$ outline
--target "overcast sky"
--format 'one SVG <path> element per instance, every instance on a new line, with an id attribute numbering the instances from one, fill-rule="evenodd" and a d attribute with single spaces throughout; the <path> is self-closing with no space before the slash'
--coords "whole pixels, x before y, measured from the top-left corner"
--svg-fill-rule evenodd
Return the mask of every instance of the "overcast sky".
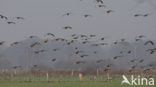
<path id="1" fill-rule="evenodd" d="M 61 37 L 67 37 L 74 33 L 83 34 L 96 34 L 106 36 L 110 38 L 112 40 L 119 39 L 123 37 L 130 39 L 134 38 L 137 35 L 143 34 L 147 36 L 152 39 L 156 39 L 156 8 L 155 10 L 156 5 L 156 1 L 154 0 L 119 0 L 104 0 L 104 5 L 106 5 L 106 8 L 99 8 L 95 5 L 99 5 L 93 0 L 81 0 L 83 1 L 77 0 L 0 0 L 0 14 L 7 16 L 11 21 L 15 21 L 17 23 L 14 25 L 8 25 L 5 20 L 0 20 L 0 41 L 6 41 L 9 43 L 11 42 L 23 40 L 31 35 L 36 35 L 40 37 L 42 37 L 48 32 L 50 32 L 56 34 L 56 36 Z M 141 14 L 151 13 L 148 17 L 134 17 L 133 15 L 138 13 Z M 18 21 L 13 18 L 17 16 L 21 16 L 25 18 L 25 20 L 24 21 L 20 20 Z M 71 30 L 63 30 L 62 27 L 66 26 L 69 25 L 73 27 L 73 29 Z M 68 16 L 69 17 L 61 16 L 64 14 L 68 12 L 72 12 L 72 15 Z M 109 14 L 106 14 L 106 11 L 110 9 L 115 11 Z M 93 16 L 86 18 L 83 17 L 84 14 L 89 14 Z M 141 1 L 144 3 L 137 3 Z"/>

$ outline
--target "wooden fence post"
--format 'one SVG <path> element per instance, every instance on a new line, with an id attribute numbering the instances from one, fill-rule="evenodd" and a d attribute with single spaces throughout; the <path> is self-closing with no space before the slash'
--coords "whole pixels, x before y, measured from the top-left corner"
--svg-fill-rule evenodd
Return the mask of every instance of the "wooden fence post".
<path id="1" fill-rule="evenodd" d="M 83 77 L 82 73 L 79 73 L 79 79 L 81 83 L 83 81 Z"/>
<path id="2" fill-rule="evenodd" d="M 49 79 L 49 75 L 50 74 L 46 73 L 46 80 L 48 83 Z"/>

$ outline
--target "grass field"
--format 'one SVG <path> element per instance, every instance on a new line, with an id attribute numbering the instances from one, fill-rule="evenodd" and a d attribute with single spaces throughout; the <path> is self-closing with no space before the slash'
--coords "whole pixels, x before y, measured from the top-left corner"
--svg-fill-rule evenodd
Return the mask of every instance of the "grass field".
<path id="1" fill-rule="evenodd" d="M 106 77 L 107 76 L 99 76 L 95 78 L 97 79 L 93 79 L 93 76 L 87 76 L 83 77 L 83 81 L 81 82 L 80 82 L 78 77 L 77 76 L 71 77 L 73 76 L 60 76 L 54 77 L 50 76 L 47 82 L 46 77 L 42 76 L 17 76 L 10 80 L 10 77 L 5 75 L 0 75 L 0 87 L 156 87 L 156 85 L 152 86 L 135 86 L 125 85 L 127 84 L 122 85 L 120 84 L 122 80 L 122 79 L 121 75 L 113 76 L 112 78 L 112 82 L 107 82 Z"/>
<path id="2" fill-rule="evenodd" d="M 134 86 L 126 85 L 122 85 L 122 86 L 120 85 L 120 81 L 115 81 L 110 83 L 94 81 L 95 82 L 88 81 L 90 82 L 85 81 L 87 82 L 49 82 L 51 83 L 45 82 L 33 82 L 29 83 L 23 82 L 0 82 L 0 87 L 134 87 Z M 136 87 L 156 87 L 156 85 L 154 86 L 135 86 Z"/>
<path id="3" fill-rule="evenodd" d="M 39 82 L 28 83 L 22 82 L 23 83 L 17 82 L 12 82 L 14 83 L 6 82 L 2 82 L 0 83 L 0 87 L 118 87 L 122 86 L 118 83 L 120 82 L 106 83 L 102 82 L 98 82 L 94 81 L 96 82 L 51 82 L 53 83 Z M 129 87 L 131 86 L 127 86 L 125 87 Z"/>

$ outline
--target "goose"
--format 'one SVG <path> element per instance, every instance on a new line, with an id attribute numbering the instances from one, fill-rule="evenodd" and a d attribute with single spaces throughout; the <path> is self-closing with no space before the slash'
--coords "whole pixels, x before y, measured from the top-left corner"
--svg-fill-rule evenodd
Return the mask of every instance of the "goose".
<path id="1" fill-rule="evenodd" d="M 3 19 L 8 20 L 8 18 L 6 16 L 0 15 L 0 18 Z"/>
<path id="2" fill-rule="evenodd" d="M 53 62 L 57 60 L 55 58 L 51 60 L 53 61 Z"/>
<path id="3" fill-rule="evenodd" d="M 3 41 L 1 43 L 0 41 L 0 45 L 2 45 L 6 42 Z"/>
<path id="4" fill-rule="evenodd" d="M 50 34 L 50 36 L 55 37 L 55 35 L 51 33 L 47 33 L 48 37 Z"/>
<path id="5" fill-rule="evenodd" d="M 19 42 L 15 42 L 11 44 L 11 46 L 15 46 L 15 45 L 19 44 Z"/>
<path id="6" fill-rule="evenodd" d="M 107 6 L 104 5 L 96 5 L 100 8 L 103 8 Z"/>
<path id="7" fill-rule="evenodd" d="M 103 0 L 96 0 L 97 3 L 99 3 L 103 4 L 104 3 Z"/>
<path id="8" fill-rule="evenodd" d="M 66 26 L 62 28 L 66 30 L 68 29 L 72 29 L 72 27 L 70 26 Z"/>
<path id="9" fill-rule="evenodd" d="M 146 45 L 150 43 L 152 45 L 154 45 L 154 42 L 150 40 L 148 41 L 147 41 L 143 44 Z"/>
<path id="10" fill-rule="evenodd" d="M 87 62 L 84 61 L 77 61 L 76 64 L 81 64 L 82 63 L 83 64 Z"/>
<path id="11" fill-rule="evenodd" d="M 85 18 L 90 17 L 92 16 L 88 14 L 85 14 L 84 16 Z"/>
<path id="12" fill-rule="evenodd" d="M 13 22 L 12 23 L 11 21 L 6 23 L 10 24 L 15 24 L 17 23 Z"/>
<path id="13" fill-rule="evenodd" d="M 111 10 L 107 10 L 106 13 L 108 14 L 115 11 Z"/>
<path id="14" fill-rule="evenodd" d="M 99 60 L 97 60 L 96 63 L 100 63 L 105 61 L 101 59 Z"/>
<path id="15" fill-rule="evenodd" d="M 70 12 L 63 14 L 63 16 L 68 16 L 72 14 L 73 13 Z"/>
<path id="16" fill-rule="evenodd" d="M 22 17 L 16 17 L 16 19 L 19 19 L 24 20 L 24 18 Z"/>

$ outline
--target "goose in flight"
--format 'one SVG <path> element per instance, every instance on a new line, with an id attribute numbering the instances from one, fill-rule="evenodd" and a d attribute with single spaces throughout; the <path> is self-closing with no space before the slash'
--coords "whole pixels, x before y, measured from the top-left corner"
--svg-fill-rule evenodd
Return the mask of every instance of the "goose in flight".
<path id="1" fill-rule="evenodd" d="M 141 63 L 145 61 L 142 59 L 138 62 Z"/>
<path id="2" fill-rule="evenodd" d="M 80 37 L 78 36 L 74 37 L 72 38 L 74 39 L 78 39 Z"/>
<path id="3" fill-rule="evenodd" d="M 29 38 L 34 38 L 38 36 L 36 36 L 29 36 Z"/>
<path id="4" fill-rule="evenodd" d="M 0 15 L 0 18 L 3 19 L 8 20 L 8 18 L 6 16 Z"/>
<path id="5" fill-rule="evenodd" d="M 70 26 L 66 26 L 62 28 L 66 30 L 68 29 L 72 29 L 72 27 Z"/>
<path id="6" fill-rule="evenodd" d="M 37 42 L 33 43 L 31 46 L 30 44 L 30 48 L 32 48 L 37 45 L 41 45 L 40 44 L 39 42 Z"/>
<path id="7" fill-rule="evenodd" d="M 57 51 L 60 50 L 56 48 L 54 49 L 53 50 L 53 51 Z"/>
<path id="8" fill-rule="evenodd" d="M 140 17 L 138 16 L 146 17 L 150 15 L 149 13 L 145 14 L 135 14 L 134 17 Z"/>
<path id="9" fill-rule="evenodd" d="M 154 45 L 154 42 L 150 40 L 144 43 L 144 45 L 146 45 L 150 43 L 152 45 Z"/>
<path id="10" fill-rule="evenodd" d="M 146 17 L 150 15 L 151 14 L 146 13 L 148 14 L 144 14 L 143 17 Z"/>
<path id="11" fill-rule="evenodd" d="M 108 64 L 107 67 L 107 68 L 112 66 L 112 64 Z"/>
<path id="12" fill-rule="evenodd" d="M 68 16 L 72 14 L 73 13 L 70 12 L 63 14 L 63 16 Z"/>
<path id="13" fill-rule="evenodd" d="M 149 49 L 145 51 L 150 51 L 150 54 L 154 54 L 156 50 L 156 48 L 152 48 L 154 49 Z"/>
<path id="14" fill-rule="evenodd" d="M 37 67 L 39 65 L 33 65 L 33 67 Z"/>
<path id="15" fill-rule="evenodd" d="M 137 59 L 133 59 L 132 61 L 131 59 L 131 62 L 135 62 L 136 60 Z"/>
<path id="16" fill-rule="evenodd" d="M 124 42 L 125 40 L 125 38 L 122 38 L 121 41 Z"/>
<path id="17" fill-rule="evenodd" d="M 126 53 L 130 54 L 133 52 L 129 51 Z"/>
<path id="18" fill-rule="evenodd" d="M 89 43 L 89 41 L 83 41 L 85 42 L 81 42 L 84 44 Z"/>
<path id="19" fill-rule="evenodd" d="M 140 35 L 137 37 L 141 38 L 145 38 L 147 36 L 143 35 Z"/>
<path id="20" fill-rule="evenodd" d="M 48 40 L 44 40 L 44 43 L 48 43 L 49 40 L 47 39 Z"/>
<path id="21" fill-rule="evenodd" d="M 81 38 L 87 37 L 86 38 L 88 37 L 85 35 L 81 35 L 80 34 Z"/>
<path id="22" fill-rule="evenodd" d="M 22 17 L 16 17 L 16 19 L 19 19 L 24 20 L 24 18 Z"/>
<path id="23" fill-rule="evenodd" d="M 92 52 L 95 54 L 97 54 L 97 51 Z"/>
<path id="24" fill-rule="evenodd" d="M 49 35 L 55 37 L 55 35 L 51 33 L 47 33 L 48 37 Z"/>
<path id="25" fill-rule="evenodd" d="M 107 7 L 104 5 L 97 5 L 97 7 L 102 8 Z"/>
<path id="26" fill-rule="evenodd" d="M 47 50 L 40 50 L 39 51 L 35 51 L 33 52 L 37 54 L 45 52 Z"/>
<path id="27" fill-rule="evenodd" d="M 105 61 L 101 59 L 99 60 L 97 60 L 96 63 L 100 63 Z"/>
<path id="28" fill-rule="evenodd" d="M 154 54 L 155 52 L 155 50 L 151 50 L 150 54 Z"/>
<path id="29" fill-rule="evenodd" d="M 142 14 L 135 14 L 134 17 L 138 17 L 143 15 Z"/>
<path id="30" fill-rule="evenodd" d="M 75 47 L 75 50 L 79 49 L 77 48 L 79 47 Z"/>
<path id="31" fill-rule="evenodd" d="M 76 55 L 80 53 L 83 53 L 83 51 L 76 51 L 74 54 Z"/>
<path id="32" fill-rule="evenodd" d="M 116 59 L 120 57 L 124 57 L 122 56 L 116 56 L 112 59 Z"/>
<path id="33" fill-rule="evenodd" d="M 99 44 L 93 44 L 90 46 L 99 46 Z"/>
<path id="34" fill-rule="evenodd" d="M 2 41 L 1 43 L 0 41 L 0 45 L 3 45 L 4 43 L 4 41 Z"/>
<path id="35" fill-rule="evenodd" d="M 91 33 L 90 37 L 96 37 L 96 35 L 92 35 Z"/>
<path id="36" fill-rule="evenodd" d="M 57 60 L 55 58 L 51 60 L 53 61 L 53 62 Z"/>
<path id="37" fill-rule="evenodd" d="M 115 11 L 111 10 L 107 10 L 106 13 L 108 14 Z"/>
<path id="38" fill-rule="evenodd" d="M 21 66 L 13 66 L 12 68 L 14 69 L 21 68 Z"/>
<path id="39" fill-rule="evenodd" d="M 82 63 L 83 64 L 87 62 L 84 61 L 77 61 L 76 64 L 81 64 Z"/>
<path id="40" fill-rule="evenodd" d="M 116 41 L 114 42 L 113 43 L 113 44 L 117 44 L 119 42 Z"/>
<path id="41" fill-rule="evenodd" d="M 17 23 L 13 22 L 12 23 L 11 21 L 6 23 L 10 24 L 15 24 Z"/>
<path id="42" fill-rule="evenodd" d="M 107 72 L 111 70 L 110 68 L 103 69 L 105 70 L 103 71 Z"/>
<path id="43" fill-rule="evenodd" d="M 20 42 L 15 42 L 10 45 L 13 46 L 14 46 L 18 44 Z"/>
<path id="44" fill-rule="evenodd" d="M 75 34 L 70 35 L 73 37 L 74 37 L 77 35 Z"/>
<path id="45" fill-rule="evenodd" d="M 104 3 L 103 0 L 96 0 L 97 3 L 99 3 L 103 4 Z"/>
<path id="46" fill-rule="evenodd" d="M 102 41 L 106 38 L 102 37 L 101 40 Z"/>
<path id="47" fill-rule="evenodd" d="M 136 65 L 134 65 L 130 68 L 133 69 L 134 69 L 138 66 Z"/>
<path id="48" fill-rule="evenodd" d="M 84 55 L 86 54 L 79 56 L 82 58 L 89 56 L 90 55 Z"/>
<path id="49" fill-rule="evenodd" d="M 108 45 L 108 43 L 98 43 L 101 45 Z"/>
<path id="50" fill-rule="evenodd" d="M 84 15 L 85 18 L 89 17 L 93 17 L 91 15 L 87 14 Z"/>

